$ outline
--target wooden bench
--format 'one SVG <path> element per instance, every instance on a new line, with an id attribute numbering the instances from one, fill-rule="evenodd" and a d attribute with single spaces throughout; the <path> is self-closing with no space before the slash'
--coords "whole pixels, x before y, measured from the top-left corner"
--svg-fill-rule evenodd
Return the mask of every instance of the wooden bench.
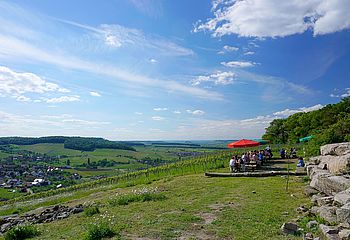
<path id="1" fill-rule="evenodd" d="M 248 164 L 247 162 L 245 166 L 246 170 L 248 170 L 255 171 L 257 167 L 257 163 L 254 161 L 250 161 Z"/>

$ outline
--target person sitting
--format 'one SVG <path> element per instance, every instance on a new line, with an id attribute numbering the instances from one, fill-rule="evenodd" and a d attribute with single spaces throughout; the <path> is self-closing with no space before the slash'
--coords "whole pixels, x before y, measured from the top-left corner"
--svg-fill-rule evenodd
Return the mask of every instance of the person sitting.
<path id="1" fill-rule="evenodd" d="M 236 160 L 234 155 L 230 160 L 229 164 L 230 170 L 232 173 L 235 171 L 235 164 Z"/>
<path id="2" fill-rule="evenodd" d="M 302 157 L 299 157 L 297 167 L 305 167 L 305 165 L 304 161 Z"/>
<path id="3" fill-rule="evenodd" d="M 235 168 L 235 172 L 240 172 L 240 165 L 241 159 L 239 159 L 236 155 Z"/>
<path id="4" fill-rule="evenodd" d="M 280 155 L 281 159 L 284 159 L 286 157 L 286 153 L 285 149 L 281 149 L 280 151 Z"/>

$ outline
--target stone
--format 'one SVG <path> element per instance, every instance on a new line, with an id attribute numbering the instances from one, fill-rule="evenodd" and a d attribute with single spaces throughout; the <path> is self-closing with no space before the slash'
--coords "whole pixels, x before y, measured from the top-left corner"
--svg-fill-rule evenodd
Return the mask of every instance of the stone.
<path id="1" fill-rule="evenodd" d="M 350 179 L 343 177 L 345 176 L 340 176 L 328 175 L 324 173 L 317 173 L 312 179 L 310 186 L 328 195 L 334 195 L 349 188 L 350 188 Z M 322 170 L 320 171 L 324 171 L 326 170 Z"/>
<path id="2" fill-rule="evenodd" d="M 334 200 L 335 204 L 340 205 L 340 206 L 344 205 L 348 203 L 350 203 L 350 188 L 348 189 L 343 191 L 336 194 L 335 193 Z"/>
<path id="3" fill-rule="evenodd" d="M 310 210 L 308 208 L 304 206 L 301 206 L 299 207 L 295 210 L 299 213 L 304 213 Z"/>
<path id="4" fill-rule="evenodd" d="M 318 165 L 320 162 L 320 160 L 318 156 L 314 156 L 316 157 L 310 157 L 308 161 L 309 164 Z"/>
<path id="5" fill-rule="evenodd" d="M 350 224 L 350 203 L 349 203 L 345 205 L 340 208 L 339 207 L 336 211 L 337 220 L 338 222 L 342 222 Z"/>
<path id="6" fill-rule="evenodd" d="M 317 237 L 312 240 L 321 240 L 320 237 Z"/>
<path id="7" fill-rule="evenodd" d="M 318 213 L 320 216 L 322 218 L 327 222 L 330 224 L 337 222 L 337 216 L 336 214 L 337 208 L 333 206 L 322 206 L 318 208 Z"/>
<path id="8" fill-rule="evenodd" d="M 317 200 L 321 198 L 325 197 L 325 195 L 321 193 L 317 193 L 319 194 L 314 195 L 311 197 L 311 201 L 313 204 L 317 204 Z"/>
<path id="9" fill-rule="evenodd" d="M 319 212 L 320 207 L 316 206 L 312 206 L 314 207 L 311 207 L 310 212 L 315 215 L 317 215 Z"/>
<path id="10" fill-rule="evenodd" d="M 325 156 L 326 155 L 334 155 L 338 156 L 348 154 L 346 153 L 350 153 L 350 142 L 344 142 L 342 143 L 328 144 L 320 147 L 321 155 Z"/>
<path id="11" fill-rule="evenodd" d="M 317 166 L 318 165 L 308 164 L 306 166 L 306 171 L 308 176 L 310 177 L 312 174 L 315 168 L 316 170 Z"/>
<path id="12" fill-rule="evenodd" d="M 305 194 L 305 195 L 310 197 L 318 193 L 319 193 L 319 191 L 312 187 L 308 185 L 307 185 L 304 190 Z"/>
<path id="13" fill-rule="evenodd" d="M 322 224 L 320 224 L 319 227 L 320 229 L 323 234 L 323 235 L 330 234 L 338 234 L 339 230 L 337 227 L 333 226 L 329 226 Z"/>
<path id="14" fill-rule="evenodd" d="M 5 232 L 11 228 L 12 228 L 13 224 L 9 222 L 9 223 L 2 224 L 0 230 L 1 232 Z"/>
<path id="15" fill-rule="evenodd" d="M 69 213 L 65 212 L 61 213 L 57 216 L 57 219 L 63 219 L 69 217 Z"/>
<path id="16" fill-rule="evenodd" d="M 71 209 L 71 212 L 74 214 L 76 214 L 84 211 L 83 207 L 75 207 Z"/>
<path id="17" fill-rule="evenodd" d="M 319 225 L 317 221 L 314 220 L 309 222 L 305 225 L 310 229 L 313 228 L 318 227 L 318 225 Z"/>
<path id="18" fill-rule="evenodd" d="M 348 229 L 342 229 L 339 233 L 339 237 L 343 240 L 350 240 L 350 230 Z"/>
<path id="19" fill-rule="evenodd" d="M 293 234 L 293 235 L 297 233 L 299 228 L 297 224 L 292 222 L 286 222 L 288 223 L 284 223 L 281 227 L 282 232 L 285 234 Z"/>
<path id="20" fill-rule="evenodd" d="M 314 239 L 312 233 L 306 233 L 303 239 L 304 240 L 313 240 Z"/>
<path id="21" fill-rule="evenodd" d="M 334 197 L 332 196 L 328 196 L 326 197 L 322 197 L 317 199 L 317 203 L 319 206 L 328 205 L 332 204 L 334 199 Z"/>
<path id="22" fill-rule="evenodd" d="M 317 167 L 319 169 L 328 170 L 330 173 L 335 174 L 346 174 L 350 172 L 350 153 L 347 153 L 349 154 L 338 156 L 329 156 L 331 155 L 323 156 L 319 156 L 320 163 L 319 164 Z"/>

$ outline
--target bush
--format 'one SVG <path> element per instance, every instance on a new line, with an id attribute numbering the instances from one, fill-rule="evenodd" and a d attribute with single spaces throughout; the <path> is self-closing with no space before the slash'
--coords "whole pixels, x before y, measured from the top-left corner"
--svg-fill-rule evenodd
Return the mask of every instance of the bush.
<path id="1" fill-rule="evenodd" d="M 90 206 L 84 209 L 84 214 L 89 217 L 95 215 L 95 214 L 99 214 L 100 212 L 99 208 L 96 206 Z"/>
<path id="2" fill-rule="evenodd" d="M 20 240 L 34 237 L 40 235 L 40 233 L 37 229 L 36 227 L 30 225 L 27 225 L 23 226 L 18 226 L 11 229 L 5 234 L 5 240 Z"/>
<path id="3" fill-rule="evenodd" d="M 103 238 L 112 237 L 113 237 L 120 234 L 116 232 L 109 226 L 109 224 L 105 222 L 103 222 L 99 224 L 93 224 L 89 225 L 87 229 L 87 233 L 85 239 L 88 240 L 99 240 Z"/>

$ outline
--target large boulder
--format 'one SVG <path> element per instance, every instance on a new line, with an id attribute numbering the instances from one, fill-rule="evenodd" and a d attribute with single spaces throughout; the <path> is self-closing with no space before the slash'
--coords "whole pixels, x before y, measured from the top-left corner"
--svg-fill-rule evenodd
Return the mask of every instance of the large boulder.
<path id="1" fill-rule="evenodd" d="M 349 188 L 350 188 L 350 179 L 346 178 L 343 176 L 335 176 L 322 172 L 325 170 L 320 170 L 323 171 L 319 173 L 314 175 L 310 183 L 310 186 L 328 195 L 334 195 Z"/>
<path id="2" fill-rule="evenodd" d="M 320 217 L 324 219 L 324 220 L 330 224 L 333 224 L 337 222 L 337 216 L 336 214 L 337 208 L 333 206 L 322 206 L 318 208 L 318 213 Z"/>
<path id="3" fill-rule="evenodd" d="M 332 155 L 320 156 L 316 157 L 319 161 L 320 162 L 317 167 L 319 169 L 328 170 L 330 173 L 335 174 L 346 174 L 350 172 L 350 154 L 345 154 L 347 155 L 337 156 L 330 156 Z"/>
<path id="4" fill-rule="evenodd" d="M 344 205 L 348 203 L 350 203 L 350 188 L 346 190 L 338 193 L 334 195 L 334 201 L 336 205 L 340 205 L 340 206 Z"/>
<path id="5" fill-rule="evenodd" d="M 345 205 L 340 208 L 339 207 L 336 211 L 337 219 L 338 222 L 346 223 L 350 224 L 350 203 L 349 203 Z"/>
<path id="6" fill-rule="evenodd" d="M 334 155 L 339 156 L 343 155 L 348 154 L 350 153 L 350 142 L 344 142 L 342 143 L 328 144 L 323 146 L 322 145 L 320 149 L 321 151 L 321 155 L 325 156 L 326 155 Z"/>

